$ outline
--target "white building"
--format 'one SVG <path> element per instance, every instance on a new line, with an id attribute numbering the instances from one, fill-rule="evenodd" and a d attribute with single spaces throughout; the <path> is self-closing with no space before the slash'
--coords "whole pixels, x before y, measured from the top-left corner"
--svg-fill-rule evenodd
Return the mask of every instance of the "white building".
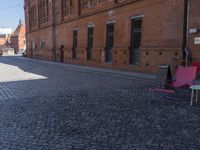
<path id="1" fill-rule="evenodd" d="M 2 49 L 3 53 L 3 56 L 11 56 L 15 54 L 14 51 L 14 49 L 12 48 L 4 48 Z"/>
<path id="2" fill-rule="evenodd" d="M 12 29 L 10 28 L 0 28 L 0 35 L 10 35 L 12 33 Z"/>

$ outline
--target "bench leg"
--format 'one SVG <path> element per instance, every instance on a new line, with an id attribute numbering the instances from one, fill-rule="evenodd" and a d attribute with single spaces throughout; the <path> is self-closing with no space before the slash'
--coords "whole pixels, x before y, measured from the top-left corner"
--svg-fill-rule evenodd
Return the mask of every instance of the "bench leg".
<path id="1" fill-rule="evenodd" d="M 191 95 L 191 100 L 190 104 L 192 107 L 193 103 L 194 91 L 193 89 Z"/>

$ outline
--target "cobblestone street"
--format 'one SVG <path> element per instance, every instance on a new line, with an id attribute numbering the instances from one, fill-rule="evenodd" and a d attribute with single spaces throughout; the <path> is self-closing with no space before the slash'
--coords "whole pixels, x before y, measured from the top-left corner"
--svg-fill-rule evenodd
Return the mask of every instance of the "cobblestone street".
<path id="1" fill-rule="evenodd" d="M 175 105 L 173 101 L 166 100 L 165 97 L 149 92 L 149 88 L 153 86 L 152 80 L 145 80 L 113 76 L 109 75 L 85 71 L 84 68 L 79 70 L 67 65 L 30 59 L 21 57 L 0 57 L 0 150 L 59 150 L 152 150 L 175 150 L 200 150 L 200 103 L 193 106 L 189 106 L 190 98 L 190 91 L 186 90 L 182 95 L 183 98 L 178 98 Z"/>

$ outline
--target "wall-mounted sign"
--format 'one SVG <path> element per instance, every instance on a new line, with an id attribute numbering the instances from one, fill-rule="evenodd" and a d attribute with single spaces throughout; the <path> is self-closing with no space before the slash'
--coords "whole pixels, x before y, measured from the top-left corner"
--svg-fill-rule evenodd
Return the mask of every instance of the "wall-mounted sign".
<path id="1" fill-rule="evenodd" d="M 115 11 L 111 10 L 107 13 L 110 15 L 112 15 L 114 12 Z"/>
<path id="2" fill-rule="evenodd" d="M 194 28 L 191 28 L 189 31 L 190 34 L 194 34 L 198 32 L 198 29 Z"/>
<path id="3" fill-rule="evenodd" d="M 195 37 L 194 42 L 194 44 L 199 45 L 200 45 L 200 37 Z"/>

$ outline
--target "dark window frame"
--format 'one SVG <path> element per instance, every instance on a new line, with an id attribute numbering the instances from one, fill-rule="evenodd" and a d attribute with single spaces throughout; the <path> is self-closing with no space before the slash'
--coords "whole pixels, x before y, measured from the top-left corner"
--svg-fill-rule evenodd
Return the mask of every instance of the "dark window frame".
<path id="1" fill-rule="evenodd" d="M 92 51 L 94 39 L 94 27 L 92 26 L 90 27 L 88 27 L 88 35 L 87 39 L 88 37 L 87 42 L 87 59 L 88 61 L 92 60 Z"/>
<path id="2" fill-rule="evenodd" d="M 72 50 L 72 59 L 76 59 L 77 57 L 76 49 L 78 44 L 78 30 L 73 30 L 73 37 Z"/>
<path id="3" fill-rule="evenodd" d="M 106 24 L 106 42 L 105 57 L 105 62 L 110 63 L 112 63 L 113 58 L 113 54 L 111 53 L 113 53 L 112 49 L 114 45 L 114 35 L 115 27 L 115 23 L 110 23 Z"/>
<path id="4" fill-rule="evenodd" d="M 140 51 L 139 49 L 141 45 L 142 35 L 142 30 L 143 20 L 143 16 L 136 16 L 131 19 L 131 33 L 130 42 L 129 59 L 129 64 L 132 65 L 139 65 L 140 63 Z"/>

